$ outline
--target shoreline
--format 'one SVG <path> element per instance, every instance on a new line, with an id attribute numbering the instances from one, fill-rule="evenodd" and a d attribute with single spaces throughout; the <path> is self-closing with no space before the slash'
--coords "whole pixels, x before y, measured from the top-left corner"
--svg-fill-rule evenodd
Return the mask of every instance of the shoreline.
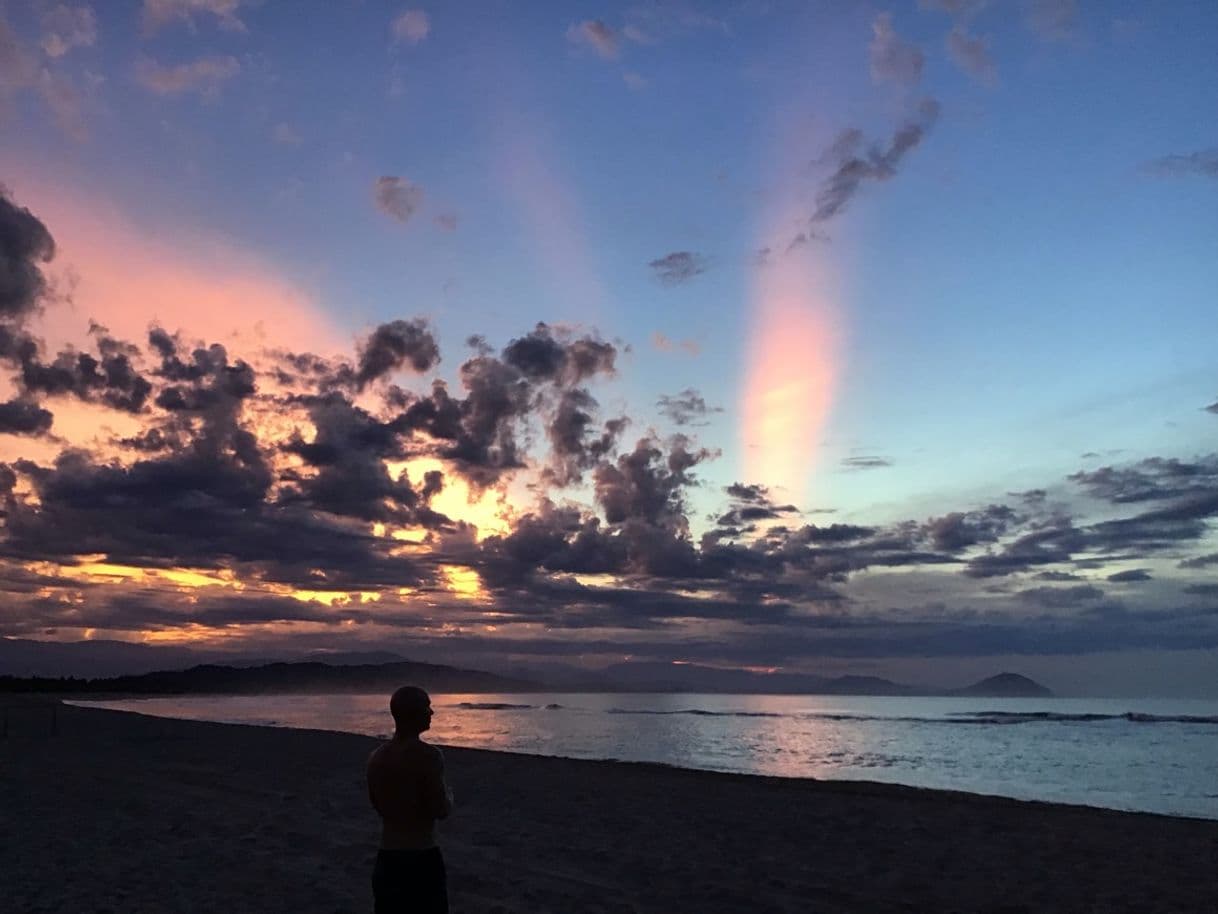
<path id="1" fill-rule="evenodd" d="M 1213 867 L 1218 821 L 1130 812 L 864 781 L 828 781 L 689 769 L 658 763 L 587 760 L 446 746 L 445 757 L 458 808 L 441 830 L 455 912 L 489 912 L 870 911 L 1191 911 L 1218 909 L 1218 876 Z M 363 765 L 377 738 L 339 732 L 183 720 L 62 704 L 59 736 L 14 732 L 0 743 L 0 823 L 15 840 L 13 897 L 18 911 L 117 910 L 136 912 L 212 909 L 326 911 L 370 910 L 369 874 L 378 829 L 364 790 Z"/>

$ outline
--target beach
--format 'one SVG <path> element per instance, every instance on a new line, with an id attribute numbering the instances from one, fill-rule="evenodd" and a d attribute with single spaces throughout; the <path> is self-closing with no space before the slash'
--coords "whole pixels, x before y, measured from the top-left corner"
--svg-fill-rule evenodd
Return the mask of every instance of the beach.
<path id="1" fill-rule="evenodd" d="M 1218 822 L 1028 802 L 859 782 L 830 782 L 691 771 L 651 764 L 585 761 L 446 747 L 444 756 L 458 807 L 441 829 L 453 912 L 912 912 L 1218 911 Z M 12 712 L 8 735 L 0 741 L 0 828 L 4 836 L 5 910 L 16 912 L 371 911 L 370 873 L 379 827 L 365 794 L 364 763 L 377 740 L 350 734 L 172 720 L 90 708 L 59 706 L 54 735 L 46 706 Z"/>

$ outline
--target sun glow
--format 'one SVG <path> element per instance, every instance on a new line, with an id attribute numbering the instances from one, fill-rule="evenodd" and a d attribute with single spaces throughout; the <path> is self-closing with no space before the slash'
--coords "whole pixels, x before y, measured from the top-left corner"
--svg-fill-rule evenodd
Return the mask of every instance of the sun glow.
<path id="1" fill-rule="evenodd" d="M 806 496 L 820 436 L 830 408 L 836 371 L 835 322 L 827 266 L 808 252 L 806 244 L 794 250 L 779 251 L 757 270 L 753 291 L 754 323 L 749 346 L 747 377 L 742 399 L 742 436 L 745 482 L 760 482 L 779 490 L 778 497 L 802 503 Z"/>
<path id="2" fill-rule="evenodd" d="M 479 574 L 473 569 L 461 566 L 449 565 L 442 565 L 441 570 L 448 590 L 458 598 L 470 600 L 478 600 L 484 598 L 485 594 Z"/>

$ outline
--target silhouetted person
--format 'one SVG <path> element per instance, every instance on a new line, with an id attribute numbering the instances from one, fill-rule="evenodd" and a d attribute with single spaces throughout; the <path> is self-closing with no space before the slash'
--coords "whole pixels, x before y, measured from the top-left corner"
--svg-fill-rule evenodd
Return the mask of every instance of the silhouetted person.
<path id="1" fill-rule="evenodd" d="M 372 879 L 376 914 L 398 914 L 404 912 L 423 914 L 448 914 L 445 864 L 437 841 L 435 822 L 448 816 L 452 807 L 452 795 L 444 779 L 443 758 L 439 749 L 421 740 L 419 735 L 428 729 L 433 714 L 428 694 L 420 688 L 406 685 L 393 693 L 389 707 L 395 722 L 395 736 L 375 750 L 368 760 L 367 775 L 370 800 L 383 821 L 382 834 Z"/>

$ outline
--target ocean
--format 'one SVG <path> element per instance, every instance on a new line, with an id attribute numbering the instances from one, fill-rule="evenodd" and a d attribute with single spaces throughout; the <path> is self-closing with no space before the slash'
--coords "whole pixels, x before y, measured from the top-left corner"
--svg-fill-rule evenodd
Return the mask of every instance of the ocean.
<path id="1" fill-rule="evenodd" d="M 428 739 L 441 744 L 555 756 L 657 762 L 682 767 L 778 776 L 879 781 L 1055 802 L 1218 819 L 1218 700 L 1189 700 L 912 698 L 760 695 L 531 693 L 527 694 L 433 694 L 434 719 Z M 314 695 L 198 696 L 79 703 L 167 717 L 332 730 L 384 737 L 392 728 L 385 695 Z"/>

